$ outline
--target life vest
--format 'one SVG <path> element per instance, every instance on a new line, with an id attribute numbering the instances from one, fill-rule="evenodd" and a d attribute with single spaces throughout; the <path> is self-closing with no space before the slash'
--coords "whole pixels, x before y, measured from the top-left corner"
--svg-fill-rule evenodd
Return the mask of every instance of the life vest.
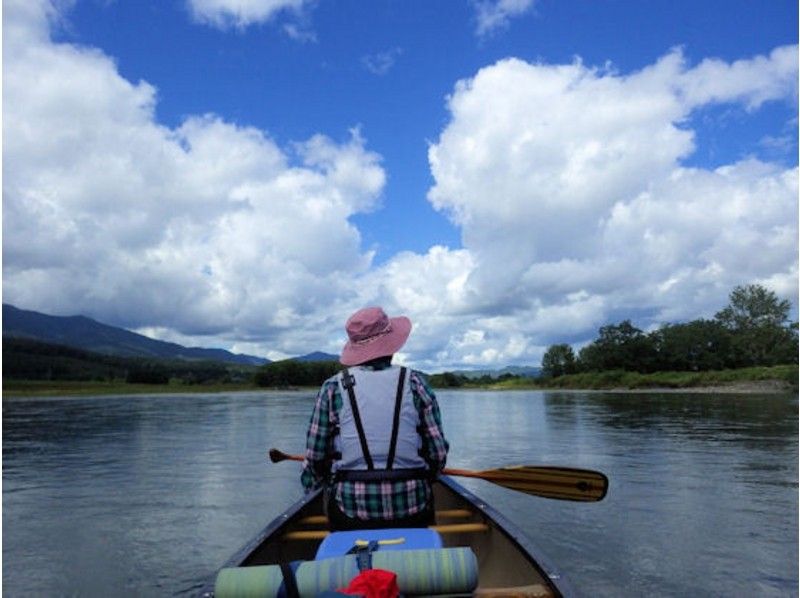
<path id="1" fill-rule="evenodd" d="M 418 430 L 420 424 L 419 415 L 414 404 L 407 368 L 392 367 L 375 371 L 357 367 L 340 373 L 338 379 L 343 401 L 339 417 L 339 429 L 334 441 L 334 453 L 341 458 L 333 462 L 334 480 L 366 481 L 419 479 L 427 476 L 426 463 L 420 456 L 421 440 Z"/>

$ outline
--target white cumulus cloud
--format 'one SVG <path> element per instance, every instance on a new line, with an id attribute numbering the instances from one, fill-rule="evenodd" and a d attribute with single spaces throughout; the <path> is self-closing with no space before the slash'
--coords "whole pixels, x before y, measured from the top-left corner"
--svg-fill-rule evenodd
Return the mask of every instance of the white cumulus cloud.
<path id="1" fill-rule="evenodd" d="M 386 180 L 380 157 L 370 150 L 358 129 L 339 142 L 321 134 L 283 149 L 262 130 L 230 123 L 218 115 L 191 116 L 173 130 L 157 123 L 153 114 L 158 91 L 146 82 L 132 83 L 120 76 L 113 61 L 97 50 L 52 41 L 42 33 L 42 16 L 31 18 L 24 4 L 6 4 L 4 20 L 15 34 L 4 38 L 4 155 L 3 202 L 4 300 L 49 313 L 85 313 L 106 321 L 135 328 L 170 329 L 187 336 L 217 335 L 239 343 L 274 338 L 272 349 L 289 352 L 315 345 L 334 304 L 353 295 L 348 281 L 370 269 L 371 254 L 362 250 L 360 233 L 349 221 L 350 216 L 376 208 Z M 281 335 L 300 326 L 315 332 L 314 343 L 301 333 Z"/>
<path id="2" fill-rule="evenodd" d="M 561 338 L 593 337 L 596 327 L 626 310 L 636 310 L 653 322 L 699 317 L 723 306 L 733 286 L 761 279 L 793 299 L 797 288 L 797 169 L 748 158 L 713 170 L 685 167 L 682 162 L 695 151 L 695 136 L 688 123 L 693 110 L 713 103 L 736 102 L 753 111 L 766 101 L 797 99 L 797 47 L 784 47 L 770 53 L 730 64 L 715 60 L 690 67 L 677 49 L 649 67 L 628 75 L 585 66 L 579 61 L 566 65 L 534 64 L 515 59 L 503 60 L 458 83 L 448 101 L 451 119 L 428 153 L 435 184 L 429 191 L 430 202 L 462 229 L 463 250 L 469 253 L 472 268 L 461 285 L 458 310 L 472 312 L 478 323 L 483 318 L 514 315 L 500 345 L 514 339 L 522 321 L 532 352 L 538 344 Z"/>

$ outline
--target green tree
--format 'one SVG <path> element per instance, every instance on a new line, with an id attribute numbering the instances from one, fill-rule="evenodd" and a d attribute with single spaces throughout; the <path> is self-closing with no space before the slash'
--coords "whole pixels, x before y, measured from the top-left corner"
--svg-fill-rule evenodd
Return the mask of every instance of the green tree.
<path id="1" fill-rule="evenodd" d="M 594 341 L 581 348 L 578 353 L 576 367 L 579 372 L 591 372 L 602 371 L 604 368 L 604 355 L 601 347 Z"/>
<path id="2" fill-rule="evenodd" d="M 732 334 L 717 321 L 703 319 L 686 323 L 665 325 L 650 335 L 656 352 L 656 366 L 659 371 L 703 371 L 724 369 L 730 359 L 732 340 Z"/>
<path id="3" fill-rule="evenodd" d="M 330 361 L 302 362 L 292 359 L 269 363 L 260 368 L 254 377 L 255 384 L 264 387 L 312 386 L 319 386 L 328 378 L 334 375 L 341 367 L 338 362 Z"/>
<path id="4" fill-rule="evenodd" d="M 582 371 L 626 370 L 643 372 L 656 371 L 656 354 L 653 340 L 632 324 L 628 319 L 617 325 L 607 325 L 599 329 L 599 338 L 585 347 L 579 352 L 578 361 L 578 368 Z"/>
<path id="5" fill-rule="evenodd" d="M 732 334 L 733 341 L 731 365 L 735 367 L 766 365 L 797 362 L 797 328 L 789 322 L 790 303 L 786 300 L 780 300 L 775 293 L 758 284 L 738 286 L 729 295 L 730 304 L 715 315 L 715 319 Z"/>
<path id="6" fill-rule="evenodd" d="M 432 386 L 436 388 L 457 388 L 463 386 L 466 379 L 462 376 L 456 374 L 452 372 L 444 372 L 430 376 L 429 380 Z"/>
<path id="7" fill-rule="evenodd" d="M 165 367 L 156 364 L 146 363 L 139 366 L 131 367 L 128 372 L 126 378 L 126 383 L 137 384 L 167 384 L 169 381 L 169 374 Z"/>
<path id="8" fill-rule="evenodd" d="M 555 378 L 567 374 L 575 373 L 577 367 L 575 355 L 571 346 L 567 344 L 557 344 L 549 347 L 545 353 L 542 360 L 542 374 L 546 377 Z"/>

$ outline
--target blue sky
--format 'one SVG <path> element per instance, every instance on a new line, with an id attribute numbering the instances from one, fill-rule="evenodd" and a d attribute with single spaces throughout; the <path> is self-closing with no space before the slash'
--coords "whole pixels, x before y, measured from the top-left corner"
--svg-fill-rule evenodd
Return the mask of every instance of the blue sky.
<path id="1" fill-rule="evenodd" d="M 59 315 L 81 313 L 175 342 L 227 348 L 277 358 L 316 350 L 339 351 L 344 318 L 363 305 L 382 303 L 390 313 L 407 313 L 418 326 L 401 359 L 429 370 L 536 363 L 553 342 L 586 343 L 602 325 L 629 316 L 641 327 L 714 315 L 735 285 L 758 282 L 795 301 L 797 289 L 797 2 L 528 1 L 345 2 L 289 0 L 83 1 L 51 3 L 4 1 L 4 302 Z"/>
<path id="2" fill-rule="evenodd" d="M 336 139 L 346 138 L 350 128 L 360 125 L 371 149 L 381 154 L 390 176 L 384 191 L 384 207 L 379 214 L 356 216 L 366 243 L 377 248 L 379 262 L 401 250 L 424 251 L 432 244 L 460 245 L 458 230 L 441 214 L 432 209 L 425 196 L 432 182 L 426 158 L 427 142 L 435 140 L 447 119 L 445 100 L 456 81 L 470 77 L 482 67 L 510 56 L 550 63 L 569 63 L 578 55 L 588 66 L 610 63 L 622 73 L 644 68 L 674 47 L 682 47 L 691 63 L 711 56 L 730 61 L 763 53 L 797 40 L 797 3 L 776 1 L 757 6 L 752 1 L 684 2 L 537 2 L 507 25 L 477 36 L 478 11 L 470 2 L 321 2 L 308 5 L 300 19 L 290 10 L 277 11 L 269 21 L 231 29 L 192 25 L 188 7 L 180 2 L 111 2 L 90 0 L 76 3 L 56 39 L 100 48 L 116 60 L 121 75 L 131 81 L 146 80 L 158 89 L 157 120 L 175 127 L 188 115 L 212 112 L 239 124 L 259 127 L 282 145 L 322 132 Z M 767 127 L 780 130 L 786 118 L 786 106 L 763 109 L 756 122 L 735 115 L 728 106 L 706 115 L 711 121 L 699 130 L 709 137 L 689 162 L 714 165 L 749 154 Z M 282 32 L 282 25 L 301 22 L 315 41 L 298 42 Z M 414 224 L 415 235 L 402 232 Z"/>

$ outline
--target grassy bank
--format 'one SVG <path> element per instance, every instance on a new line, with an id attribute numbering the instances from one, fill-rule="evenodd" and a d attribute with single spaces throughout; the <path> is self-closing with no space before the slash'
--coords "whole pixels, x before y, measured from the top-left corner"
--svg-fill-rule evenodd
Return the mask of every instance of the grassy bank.
<path id="1" fill-rule="evenodd" d="M 254 384 L 194 384 L 190 385 L 177 383 L 163 384 L 131 384 L 123 382 L 61 381 L 33 381 L 12 380 L 3 382 L 3 397 L 8 398 L 30 396 L 114 395 L 180 393 L 210 393 L 260 390 Z"/>
<path id="2" fill-rule="evenodd" d="M 496 390 L 530 389 L 535 390 L 608 390 L 709 389 L 723 391 L 798 391 L 798 365 L 785 365 L 770 367 L 758 367 L 706 372 L 662 372 L 643 374 L 619 370 L 569 375 L 551 379 L 511 378 L 488 385 L 471 385 L 464 388 L 480 388 Z M 249 383 L 230 384 L 184 384 L 177 382 L 166 384 L 132 384 L 120 382 L 26 381 L 11 380 L 3 382 L 3 397 L 93 395 L 122 395 L 168 393 L 212 393 L 269 390 Z"/>
<path id="3" fill-rule="evenodd" d="M 742 368 L 741 369 L 703 372 L 658 372 L 650 374 L 643 374 L 619 370 L 568 375 L 550 379 L 512 379 L 499 382 L 491 387 L 498 389 L 569 389 L 605 390 L 620 389 L 635 390 L 658 389 L 693 389 L 708 388 L 722 390 L 755 390 L 798 391 L 798 365 L 782 365 L 782 366 Z"/>

